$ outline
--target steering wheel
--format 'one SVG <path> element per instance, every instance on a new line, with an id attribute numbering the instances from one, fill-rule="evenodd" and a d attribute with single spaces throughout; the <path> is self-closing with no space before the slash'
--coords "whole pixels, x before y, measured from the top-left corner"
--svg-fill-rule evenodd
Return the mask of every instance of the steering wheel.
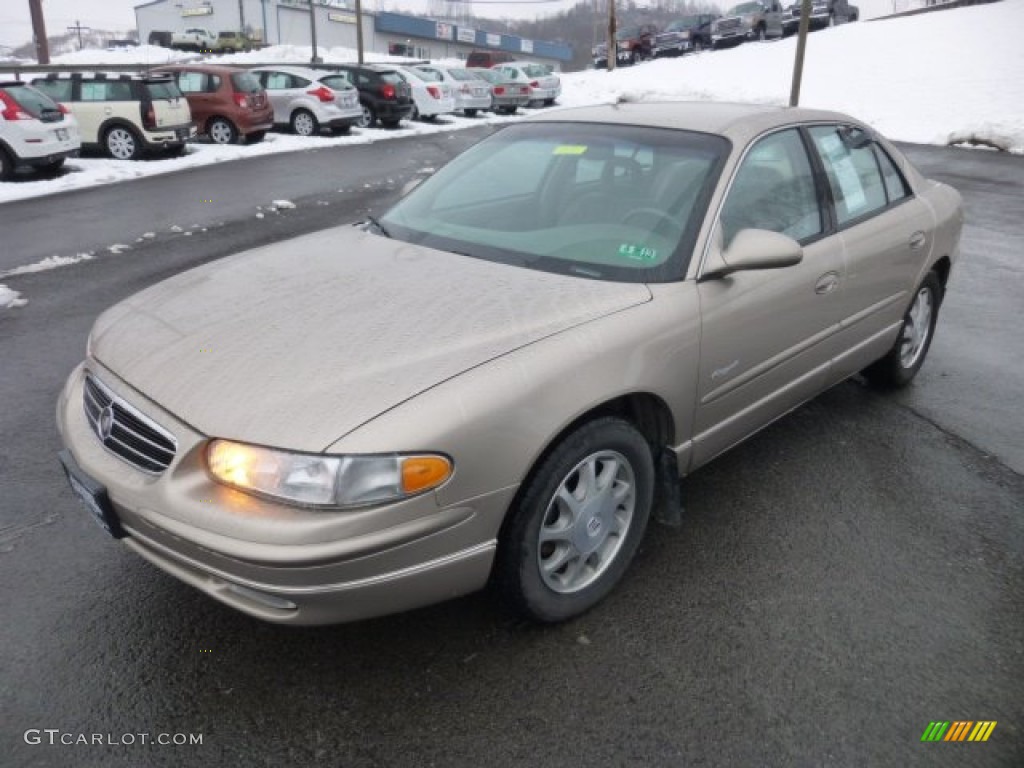
<path id="1" fill-rule="evenodd" d="M 653 207 L 639 207 L 631 210 L 624 215 L 621 220 L 621 224 L 629 224 L 632 219 L 648 216 L 656 220 L 652 229 L 656 231 L 663 225 L 668 225 L 673 229 L 678 229 L 678 225 L 674 218 L 664 211 Z"/>

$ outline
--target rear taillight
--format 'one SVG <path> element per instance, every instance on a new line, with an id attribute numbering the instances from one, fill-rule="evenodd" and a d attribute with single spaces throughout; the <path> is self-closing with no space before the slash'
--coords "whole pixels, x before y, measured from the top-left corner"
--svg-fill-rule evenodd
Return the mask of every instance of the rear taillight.
<path id="1" fill-rule="evenodd" d="M 237 106 L 241 108 L 249 108 L 249 101 L 247 96 L 245 93 L 235 92 L 234 95 L 234 100 Z"/>
<path id="2" fill-rule="evenodd" d="M 307 94 L 317 97 L 322 102 L 333 102 L 335 98 L 334 92 L 329 88 L 325 86 L 322 86 L 313 90 L 307 91 Z"/>
<path id="3" fill-rule="evenodd" d="M 147 130 L 154 130 L 158 127 L 154 108 L 152 104 L 143 103 L 141 106 L 143 127 Z"/>
<path id="4" fill-rule="evenodd" d="M 0 106 L 4 107 L 0 114 L 6 121 L 28 120 L 34 119 L 29 113 L 25 112 L 15 100 L 5 92 L 0 91 Z"/>
<path id="5" fill-rule="evenodd" d="M 71 110 L 62 103 L 58 103 L 57 105 L 60 112 L 65 115 L 71 115 Z"/>
<path id="6" fill-rule="evenodd" d="M 440 89 L 435 86 L 427 86 L 427 91 L 433 98 L 437 99 L 441 99 L 442 97 Z"/>
<path id="7" fill-rule="evenodd" d="M 530 82 L 531 87 L 535 88 L 539 88 L 540 86 L 539 81 L 535 81 Z"/>
<path id="8" fill-rule="evenodd" d="M 396 98 L 396 90 L 394 85 L 390 84 L 385 84 L 380 87 L 380 93 L 383 98 L 387 100 L 392 100 Z"/>
<path id="9" fill-rule="evenodd" d="M 493 93 L 496 95 L 501 95 L 505 93 L 505 88 L 502 86 L 494 86 L 493 89 Z"/>

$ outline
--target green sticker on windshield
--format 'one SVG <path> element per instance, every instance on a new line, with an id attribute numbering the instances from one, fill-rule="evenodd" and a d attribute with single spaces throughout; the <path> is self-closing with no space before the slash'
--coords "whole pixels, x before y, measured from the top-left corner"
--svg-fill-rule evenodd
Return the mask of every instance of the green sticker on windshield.
<path id="1" fill-rule="evenodd" d="M 584 145 L 559 145 L 554 148 L 553 153 L 555 155 L 582 155 L 587 151 L 588 147 Z"/>
<path id="2" fill-rule="evenodd" d="M 618 247 L 618 255 L 637 261 L 653 261 L 657 260 L 658 254 L 656 249 L 651 248 L 635 244 L 623 243 Z"/>

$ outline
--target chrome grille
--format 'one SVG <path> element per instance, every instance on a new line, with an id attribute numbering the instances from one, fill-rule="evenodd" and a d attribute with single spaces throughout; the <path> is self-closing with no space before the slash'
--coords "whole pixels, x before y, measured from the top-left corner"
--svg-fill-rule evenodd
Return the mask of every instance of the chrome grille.
<path id="1" fill-rule="evenodd" d="M 733 18 L 722 19 L 717 22 L 717 30 L 721 32 L 726 32 L 738 29 L 741 25 L 741 20 L 738 18 L 733 17 Z"/>
<path id="2" fill-rule="evenodd" d="M 144 471 L 155 474 L 163 472 L 173 460 L 176 450 L 176 442 L 169 432 L 145 416 L 112 392 L 91 374 L 86 374 L 83 390 L 83 403 L 85 414 L 92 430 L 107 450 L 123 460 Z"/>

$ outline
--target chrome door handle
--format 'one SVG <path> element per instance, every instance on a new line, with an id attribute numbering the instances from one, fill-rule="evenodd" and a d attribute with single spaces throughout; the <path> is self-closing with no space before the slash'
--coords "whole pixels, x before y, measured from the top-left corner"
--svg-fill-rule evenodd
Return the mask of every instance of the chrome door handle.
<path id="1" fill-rule="evenodd" d="M 815 285 L 815 293 L 822 295 L 828 294 L 835 290 L 839 283 L 839 275 L 833 271 L 820 276 Z"/>
<path id="2" fill-rule="evenodd" d="M 910 248 L 915 250 L 919 249 L 925 245 L 927 239 L 925 233 L 922 231 L 917 231 L 910 237 L 909 244 Z"/>

